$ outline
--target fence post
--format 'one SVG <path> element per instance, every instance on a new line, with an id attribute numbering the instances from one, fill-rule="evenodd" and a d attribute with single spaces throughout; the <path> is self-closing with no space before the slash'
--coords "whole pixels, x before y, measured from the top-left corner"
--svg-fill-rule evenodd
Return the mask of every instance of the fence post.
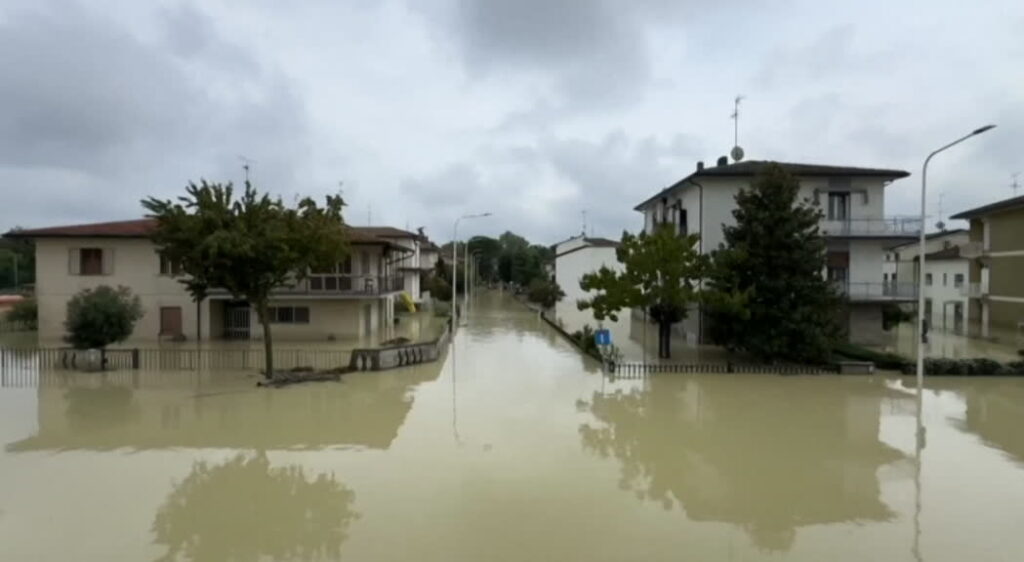
<path id="1" fill-rule="evenodd" d="M 140 368 L 140 352 L 138 348 L 133 348 L 131 353 L 132 369 L 136 369 L 136 370 Z"/>

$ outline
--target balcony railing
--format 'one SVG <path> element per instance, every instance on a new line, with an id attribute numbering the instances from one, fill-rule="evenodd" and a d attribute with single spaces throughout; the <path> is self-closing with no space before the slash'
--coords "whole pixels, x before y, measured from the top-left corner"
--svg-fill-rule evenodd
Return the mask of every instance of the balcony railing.
<path id="1" fill-rule="evenodd" d="M 835 283 L 839 292 L 854 301 L 889 300 L 912 300 L 917 298 L 917 285 L 913 283 L 867 282 L 848 282 L 840 281 Z"/>
<path id="2" fill-rule="evenodd" d="M 305 279 L 292 285 L 275 288 L 271 293 L 275 296 L 304 295 L 341 296 L 376 296 L 401 291 L 404 287 L 404 280 L 402 276 L 370 276 L 339 274 L 312 274 Z M 221 295 L 227 292 L 222 289 L 212 290 L 211 295 Z"/>
<path id="3" fill-rule="evenodd" d="M 988 287 L 986 283 L 974 282 L 961 284 L 960 288 L 961 296 L 972 298 L 979 298 L 988 294 Z"/>
<path id="4" fill-rule="evenodd" d="M 892 218 L 869 219 L 858 219 L 836 220 L 823 219 L 821 223 L 822 234 L 826 236 L 853 236 L 884 237 L 888 236 L 899 237 L 919 236 L 922 223 L 919 218 L 905 217 L 890 217 Z"/>

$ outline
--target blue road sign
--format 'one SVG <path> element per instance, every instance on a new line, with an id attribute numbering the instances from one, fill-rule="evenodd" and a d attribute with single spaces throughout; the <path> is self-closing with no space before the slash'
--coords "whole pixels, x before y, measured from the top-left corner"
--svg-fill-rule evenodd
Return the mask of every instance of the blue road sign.
<path id="1" fill-rule="evenodd" d="M 605 329 L 600 329 L 595 332 L 595 343 L 598 345 L 611 345 L 611 338 L 609 330 Z"/>

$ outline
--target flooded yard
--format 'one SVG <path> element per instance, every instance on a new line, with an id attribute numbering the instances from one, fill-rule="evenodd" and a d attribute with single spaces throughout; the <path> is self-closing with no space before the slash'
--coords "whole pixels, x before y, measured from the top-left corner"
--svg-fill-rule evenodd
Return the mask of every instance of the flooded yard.
<path id="1" fill-rule="evenodd" d="M 919 406 L 910 377 L 663 375 L 635 381 L 609 380 L 531 311 L 497 293 L 480 295 L 445 361 L 401 370 L 346 375 L 342 382 L 301 385 L 275 390 L 256 388 L 253 372 L 118 371 L 100 375 L 50 372 L 1 381 L 0 396 L 0 560 L 240 560 L 474 561 L 485 560 L 877 560 L 900 561 L 1019 560 L 1024 549 L 1024 379 L 944 378 L 929 382 Z"/>

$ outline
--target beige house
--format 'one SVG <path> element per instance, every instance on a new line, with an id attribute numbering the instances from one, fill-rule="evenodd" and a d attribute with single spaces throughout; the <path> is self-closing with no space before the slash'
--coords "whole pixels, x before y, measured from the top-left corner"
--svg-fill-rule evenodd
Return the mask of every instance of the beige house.
<path id="1" fill-rule="evenodd" d="M 220 339 L 261 339 L 262 329 L 248 302 L 235 300 L 226 291 L 216 290 L 198 306 L 183 289 L 173 265 L 161 257 L 149 237 L 156 225 L 152 219 L 136 220 L 23 230 L 7 235 L 36 241 L 36 293 L 39 305 L 39 336 L 41 341 L 58 341 L 63 337 L 67 301 L 77 292 L 102 285 L 127 286 L 141 299 L 145 316 L 137 323 L 131 342 L 184 341 Z M 393 325 L 395 297 L 403 290 L 403 281 L 396 266 L 408 252 L 392 240 L 375 235 L 372 229 L 350 227 L 351 255 L 329 271 L 314 272 L 296 285 L 277 289 L 271 301 L 271 321 L 276 341 L 353 340 L 376 344 L 388 332 L 380 328 Z"/>
<path id="2" fill-rule="evenodd" d="M 1018 339 L 1024 336 L 1024 196 L 1008 199 L 956 214 L 950 218 L 969 220 L 970 241 L 962 250 L 962 254 L 971 260 L 968 283 L 964 290 L 966 296 L 970 298 L 970 319 L 972 331 L 986 337 L 1003 335 Z"/>
<path id="3" fill-rule="evenodd" d="M 395 264 L 398 274 L 402 279 L 402 290 L 409 295 L 415 303 L 420 303 L 424 300 L 423 289 L 420 284 L 423 273 L 431 271 L 435 266 L 437 259 L 437 247 L 422 234 L 385 226 L 374 226 L 372 227 L 359 227 L 360 231 L 391 242 L 404 251 Z"/>

